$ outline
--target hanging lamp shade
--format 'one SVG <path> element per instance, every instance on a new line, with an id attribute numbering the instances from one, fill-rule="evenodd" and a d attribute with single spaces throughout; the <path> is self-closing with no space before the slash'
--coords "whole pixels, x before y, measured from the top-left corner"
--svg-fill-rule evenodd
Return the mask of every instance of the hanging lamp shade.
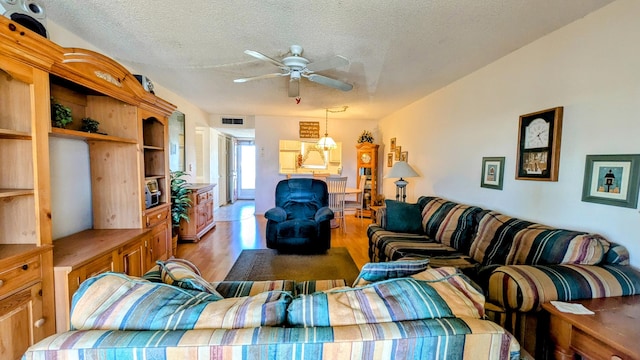
<path id="1" fill-rule="evenodd" d="M 326 109 L 325 126 L 325 133 L 323 137 L 319 139 L 317 143 L 317 147 L 326 151 L 334 149 L 338 148 L 336 143 L 332 138 L 328 136 L 328 115 L 329 111 L 330 110 Z"/>
<path id="2" fill-rule="evenodd" d="M 317 143 L 317 146 L 322 149 L 325 150 L 329 150 L 336 149 L 337 145 L 335 141 L 325 133 L 325 137 L 324 135 Z"/>

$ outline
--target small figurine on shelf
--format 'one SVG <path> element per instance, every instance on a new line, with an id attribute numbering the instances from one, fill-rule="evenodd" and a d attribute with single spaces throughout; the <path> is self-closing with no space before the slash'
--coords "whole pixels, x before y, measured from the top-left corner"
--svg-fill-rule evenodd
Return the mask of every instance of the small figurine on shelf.
<path id="1" fill-rule="evenodd" d="M 85 132 L 93 133 L 97 133 L 99 132 L 98 125 L 99 127 L 99 123 L 98 121 L 88 117 L 82 119 L 82 125 L 81 130 Z"/>
<path id="2" fill-rule="evenodd" d="M 54 127 L 63 128 L 67 125 L 73 121 L 70 108 L 61 104 L 56 102 L 52 96 L 51 99 L 51 109 L 52 123 Z"/>
<path id="3" fill-rule="evenodd" d="M 374 139 L 372 134 L 370 131 L 364 130 L 361 134 L 358 140 L 358 143 L 373 143 Z"/>

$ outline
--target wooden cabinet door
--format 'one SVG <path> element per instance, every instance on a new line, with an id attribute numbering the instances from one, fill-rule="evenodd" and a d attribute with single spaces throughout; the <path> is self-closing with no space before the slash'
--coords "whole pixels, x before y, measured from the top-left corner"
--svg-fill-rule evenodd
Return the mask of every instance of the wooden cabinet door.
<path id="1" fill-rule="evenodd" d="M 119 258 L 120 266 L 119 271 L 131 276 L 135 276 L 138 277 L 143 275 L 145 271 L 144 266 L 144 250 L 143 245 L 145 244 L 138 241 L 134 241 L 120 249 L 119 254 Z M 147 237 L 142 241 L 149 241 Z"/>
<path id="2" fill-rule="evenodd" d="M 147 271 L 154 266 L 157 260 L 166 260 L 170 257 L 171 245 L 170 241 L 171 241 L 168 221 L 156 225 L 152 228 L 150 238 L 147 243 L 145 261 L 145 271 Z"/>
<path id="3" fill-rule="evenodd" d="M 29 346 L 45 337 L 44 330 L 44 325 L 46 320 L 43 316 L 42 296 L 41 283 L 37 283 L 29 288 L 20 291 L 0 301 L 0 333 L 3 334 L 0 338 L 0 360 L 10 360 L 19 359 Z"/>

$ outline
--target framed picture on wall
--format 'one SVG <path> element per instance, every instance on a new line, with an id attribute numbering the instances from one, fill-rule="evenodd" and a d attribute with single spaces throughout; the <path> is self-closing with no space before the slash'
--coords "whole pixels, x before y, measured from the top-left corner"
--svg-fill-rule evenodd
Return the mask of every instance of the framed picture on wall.
<path id="1" fill-rule="evenodd" d="M 391 138 L 390 143 L 390 149 L 391 151 L 395 151 L 396 145 L 396 138 L 394 137 L 395 138 Z"/>
<path id="2" fill-rule="evenodd" d="M 403 151 L 402 153 L 401 151 L 400 157 L 400 161 L 408 162 L 408 151 Z"/>
<path id="3" fill-rule="evenodd" d="M 393 165 L 394 153 L 390 152 L 387 156 L 387 167 L 392 167 Z"/>
<path id="4" fill-rule="evenodd" d="M 398 161 L 400 160 L 401 148 L 401 146 L 397 145 L 395 148 L 395 160 Z"/>
<path id="5" fill-rule="evenodd" d="M 502 190 L 503 186 L 504 165 L 505 157 L 482 157 L 482 166 L 481 187 L 489 188 L 491 189 Z"/>
<path id="6" fill-rule="evenodd" d="M 557 181 L 558 179 L 562 125 L 563 107 L 557 107 L 519 116 L 518 144 L 516 166 L 516 179 L 521 180 Z"/>
<path id="7" fill-rule="evenodd" d="M 631 208 L 636 208 L 638 199 L 638 193 L 640 186 L 640 154 L 634 154 L 632 155 L 587 155 L 586 159 L 582 198 L 582 201 Z"/>

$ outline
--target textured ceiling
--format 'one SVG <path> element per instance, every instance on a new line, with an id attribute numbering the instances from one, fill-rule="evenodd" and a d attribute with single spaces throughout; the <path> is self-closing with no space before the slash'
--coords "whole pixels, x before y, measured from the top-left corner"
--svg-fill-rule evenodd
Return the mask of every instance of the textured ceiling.
<path id="1" fill-rule="evenodd" d="M 348 105 L 349 109 L 342 118 L 378 119 L 394 111 L 611 2 L 607 0 L 360 0 L 295 1 L 201 0 L 182 1 L 132 0 L 94 0 L 72 1 L 41 0 L 51 20 L 88 41 L 122 64 L 143 74 L 209 113 L 231 115 L 271 115 L 324 117 L 324 109 Z M 304 47 L 303 55 L 312 62 L 340 54 L 350 60 L 350 65 L 318 73 L 353 84 L 353 91 L 344 92 L 301 79 L 299 103 L 287 96 L 288 78 L 282 77 L 235 84 L 232 79 L 277 72 L 278 67 L 244 54 L 244 50 L 251 49 L 277 59 L 284 57 L 293 43 Z"/>

